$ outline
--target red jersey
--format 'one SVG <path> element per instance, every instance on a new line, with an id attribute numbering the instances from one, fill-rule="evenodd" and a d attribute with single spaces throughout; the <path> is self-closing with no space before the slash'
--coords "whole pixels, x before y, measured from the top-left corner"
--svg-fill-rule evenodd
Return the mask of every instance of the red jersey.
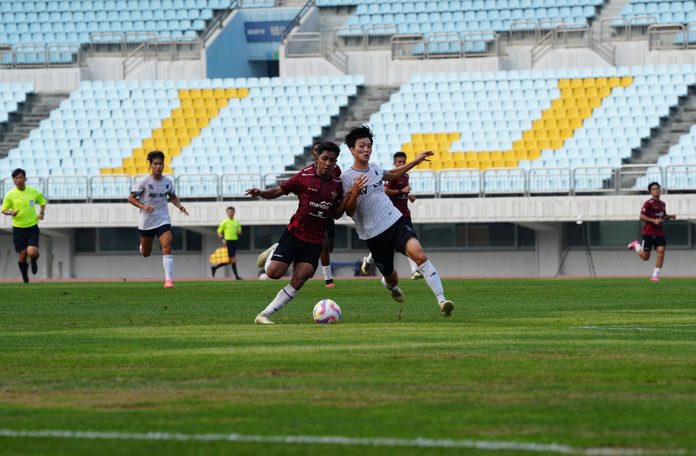
<path id="1" fill-rule="evenodd" d="M 651 198 L 644 203 L 641 210 L 641 214 L 651 218 L 662 219 L 666 216 L 666 204 L 662 201 Z M 646 222 L 642 230 L 642 235 L 657 236 L 664 236 L 663 226 L 648 222 Z"/>
<path id="2" fill-rule="evenodd" d="M 400 193 L 395 196 L 390 196 L 390 198 L 396 208 L 405 216 L 411 216 L 410 210 L 408 207 L 409 198 L 408 200 L 408 194 Z M 394 190 L 400 190 L 405 187 L 409 185 L 409 177 L 407 173 L 393 180 L 385 182 L 385 187 Z"/>
<path id="3" fill-rule="evenodd" d="M 323 179 L 317 176 L 317 167 L 313 164 L 306 167 L 280 186 L 285 194 L 293 193 L 298 195 L 299 201 L 297 210 L 286 227 L 294 236 L 303 241 L 314 244 L 323 244 L 327 221 L 333 218 L 333 210 L 342 201 L 342 186 L 341 179 L 333 176 L 327 179 Z"/>

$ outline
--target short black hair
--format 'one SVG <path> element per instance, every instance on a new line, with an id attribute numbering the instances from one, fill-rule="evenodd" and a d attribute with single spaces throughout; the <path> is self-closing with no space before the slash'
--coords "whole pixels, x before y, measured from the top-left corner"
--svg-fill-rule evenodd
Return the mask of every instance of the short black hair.
<path id="1" fill-rule="evenodd" d="M 236 212 L 236 209 L 234 207 L 230 206 L 225 209 L 227 210 L 231 210 Z"/>
<path id="2" fill-rule="evenodd" d="M 364 138 L 369 138 L 372 144 L 374 142 L 373 139 L 374 135 L 369 126 L 365 125 L 360 125 L 359 127 L 355 127 L 345 136 L 344 141 L 347 146 L 351 149 L 355 146 L 355 142 L 359 139 Z"/>
<path id="3" fill-rule="evenodd" d="M 324 141 L 319 144 L 317 152 L 318 155 L 322 155 L 320 154 L 325 151 L 333 152 L 337 155 L 337 158 L 340 153 L 340 147 L 334 143 L 330 141 Z"/>
<path id="4" fill-rule="evenodd" d="M 400 157 L 406 159 L 407 157 L 406 153 L 402 151 L 397 151 L 399 152 L 394 153 L 393 158 L 395 160 Z"/>
<path id="5" fill-rule="evenodd" d="M 22 174 L 26 179 L 26 174 L 25 170 L 21 169 L 22 168 L 18 168 L 14 170 L 11 175 L 13 178 L 20 174 Z"/>
<path id="6" fill-rule="evenodd" d="M 156 159 L 160 159 L 164 160 L 165 156 L 163 152 L 159 150 L 152 150 L 154 151 L 150 151 L 147 155 L 147 158 L 148 162 L 152 163 L 152 161 Z"/>
<path id="7" fill-rule="evenodd" d="M 654 185 L 655 185 L 660 188 L 661 188 L 661 185 L 657 182 L 650 182 L 652 183 L 648 184 L 648 191 L 649 193 Z"/>

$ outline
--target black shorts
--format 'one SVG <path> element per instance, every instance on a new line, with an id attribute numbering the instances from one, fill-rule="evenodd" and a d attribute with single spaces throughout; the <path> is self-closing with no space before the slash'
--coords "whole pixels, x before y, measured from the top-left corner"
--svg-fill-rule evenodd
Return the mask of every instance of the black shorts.
<path id="1" fill-rule="evenodd" d="M 653 247 L 666 246 L 666 240 L 664 236 L 643 235 L 641 244 L 642 250 L 646 251 L 650 251 Z"/>
<path id="2" fill-rule="evenodd" d="M 25 228 L 13 227 L 13 240 L 16 252 L 18 253 L 24 251 L 29 246 L 39 247 L 39 237 L 40 231 L 38 225 L 33 225 L 35 226 Z"/>
<path id="3" fill-rule="evenodd" d="M 410 238 L 417 238 L 410 223 L 410 217 L 402 217 L 385 231 L 379 235 L 366 241 L 373 256 L 374 263 L 383 276 L 391 274 L 394 270 L 394 252 L 405 254 L 405 247 Z"/>
<path id="4" fill-rule="evenodd" d="M 153 229 L 147 230 L 139 230 L 140 236 L 152 238 L 157 237 L 159 238 L 161 235 L 168 231 L 172 231 L 171 224 L 165 224 Z"/>
<path id="5" fill-rule="evenodd" d="M 272 257 L 272 260 L 283 262 L 287 264 L 300 263 L 308 263 L 312 265 L 316 271 L 322 248 L 322 245 L 310 243 L 301 240 L 297 238 L 290 232 L 286 229 L 278 242 L 278 245 Z"/>
<path id="6" fill-rule="evenodd" d="M 228 258 L 229 256 L 230 260 L 236 256 L 236 253 L 238 241 L 236 240 L 226 240 L 226 244 L 228 253 Z"/>

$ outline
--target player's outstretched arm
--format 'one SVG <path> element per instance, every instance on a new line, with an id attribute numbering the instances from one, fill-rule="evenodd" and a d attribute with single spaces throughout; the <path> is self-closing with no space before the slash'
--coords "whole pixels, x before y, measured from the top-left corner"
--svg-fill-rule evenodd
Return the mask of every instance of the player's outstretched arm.
<path id="1" fill-rule="evenodd" d="M 410 162 L 398 167 L 392 169 L 384 172 L 383 181 L 389 181 L 395 179 L 399 177 L 424 161 L 429 161 L 427 158 L 435 154 L 431 151 L 426 151 L 420 153 Z"/>
<path id="2" fill-rule="evenodd" d="M 274 199 L 279 197 L 285 195 L 285 193 L 281 187 L 279 186 L 265 190 L 261 190 L 257 188 L 250 188 L 245 191 L 245 195 L 253 197 L 260 197 L 264 199 Z"/>
<path id="3" fill-rule="evenodd" d="M 173 205 L 179 209 L 181 213 L 182 213 L 188 216 L 189 215 L 185 207 L 181 204 L 179 199 L 178 196 L 172 194 L 169 198 Z"/>

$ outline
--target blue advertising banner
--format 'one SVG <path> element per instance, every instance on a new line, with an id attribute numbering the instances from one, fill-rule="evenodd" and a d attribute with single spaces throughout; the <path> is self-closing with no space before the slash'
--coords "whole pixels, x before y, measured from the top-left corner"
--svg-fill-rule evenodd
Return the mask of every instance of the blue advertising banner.
<path id="1" fill-rule="evenodd" d="M 245 22 L 245 33 L 247 42 L 279 42 L 282 34 L 286 27 L 290 24 L 291 20 L 281 20 L 277 21 L 265 21 Z"/>

